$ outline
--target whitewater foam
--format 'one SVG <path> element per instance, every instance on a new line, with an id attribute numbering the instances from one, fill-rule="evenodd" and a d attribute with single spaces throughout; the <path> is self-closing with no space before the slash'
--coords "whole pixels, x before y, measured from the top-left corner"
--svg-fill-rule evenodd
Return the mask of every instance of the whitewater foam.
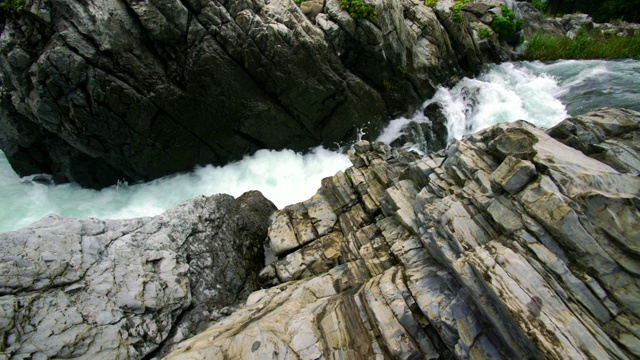
<path id="1" fill-rule="evenodd" d="M 310 198 L 320 186 L 320 180 L 350 166 L 347 155 L 319 148 L 305 155 L 288 150 L 280 151 L 262 150 L 238 162 L 222 167 L 205 166 L 190 173 L 170 176 L 144 184 L 111 187 L 100 191 L 82 189 L 74 185 L 46 185 L 18 177 L 11 169 L 4 155 L 0 151 L 0 232 L 24 227 L 52 212 L 72 217 L 124 218 L 156 215 L 191 197 L 221 193 L 237 196 L 248 190 L 259 190 L 280 208 Z M 393 120 L 377 139 L 390 144 L 400 136 L 404 128 L 411 122 L 423 123 L 431 121 L 422 113 L 425 107 L 435 102 L 440 104 L 446 117 L 449 137 L 458 139 L 464 135 L 498 123 L 524 119 L 538 126 L 551 127 L 569 115 L 577 115 L 602 106 L 624 107 L 640 111 L 640 61 L 561 61 L 552 63 L 526 62 L 491 65 L 476 79 L 466 78 L 451 88 L 440 88 L 432 99 L 427 100 L 419 111 L 411 117 Z M 405 148 L 419 150 L 419 140 L 414 144 L 404 144 Z"/>
<path id="2" fill-rule="evenodd" d="M 277 151 L 261 150 L 241 160 L 222 167 L 208 166 L 197 168 L 193 172 L 169 176 L 146 183 L 124 186 L 113 186 L 99 191 L 81 188 L 74 184 L 47 185 L 18 177 L 12 170 L 4 154 L 0 151 L 0 194 L 3 204 L 0 208 L 0 232 L 15 230 L 26 226 L 48 214 L 55 213 L 70 217 L 82 218 L 91 217 L 117 219 L 157 215 L 192 197 L 220 193 L 226 193 L 237 197 L 248 190 L 259 190 L 279 208 L 308 199 L 320 188 L 321 179 L 346 168 L 351 165 L 346 155 L 319 147 L 304 155 L 290 150 Z"/>

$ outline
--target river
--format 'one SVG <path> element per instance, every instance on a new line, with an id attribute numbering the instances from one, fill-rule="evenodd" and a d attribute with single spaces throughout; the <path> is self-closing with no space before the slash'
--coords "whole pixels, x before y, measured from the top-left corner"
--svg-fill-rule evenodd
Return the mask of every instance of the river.
<path id="1" fill-rule="evenodd" d="M 227 193 L 237 197 L 247 190 L 259 190 L 279 207 L 305 200 L 315 193 L 323 177 L 329 176 L 351 165 L 345 154 L 317 148 L 305 155 L 286 150 L 280 151 L 262 150 L 237 162 L 221 167 L 208 166 L 197 168 L 193 172 L 174 175 L 143 184 L 113 186 L 99 191 L 84 189 L 72 184 L 48 185 L 32 181 L 32 177 L 19 178 L 11 169 L 4 154 L 0 151 L 0 232 L 19 229 L 51 213 L 74 217 L 124 218 L 156 215 L 187 199 L 200 195 Z M 449 137 L 458 139 L 464 135 L 498 123 L 524 119 L 541 127 L 551 127 L 570 115 L 578 115 L 603 106 L 624 107 L 640 111 L 640 61 L 560 61 L 552 63 L 522 62 L 487 66 L 481 75 L 473 79 L 464 79 L 451 88 L 440 88 L 434 97 L 426 101 L 423 108 L 434 102 L 441 103 L 448 120 Z M 429 121 L 419 110 L 413 117 L 393 120 L 379 137 L 380 141 L 391 142 L 400 134 L 402 127 L 412 121 Z"/>

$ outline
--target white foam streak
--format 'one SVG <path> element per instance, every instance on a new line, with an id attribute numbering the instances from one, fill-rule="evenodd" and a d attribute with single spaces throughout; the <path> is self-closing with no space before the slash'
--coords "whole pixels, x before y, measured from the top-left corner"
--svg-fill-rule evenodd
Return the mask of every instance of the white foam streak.
<path id="1" fill-rule="evenodd" d="M 306 155 L 289 150 L 278 151 L 262 150 L 237 162 L 222 167 L 206 166 L 189 173 L 174 175 L 143 184 L 107 188 L 100 191 L 91 190 L 68 184 L 52 186 L 21 179 L 12 171 L 4 155 L 0 151 L 0 192 L 3 204 L 0 208 L 0 232 L 18 229 L 28 225 L 46 215 L 52 213 L 79 218 L 94 217 L 116 219 L 157 215 L 192 197 L 220 193 L 226 193 L 237 197 L 248 190 L 259 190 L 279 208 L 308 199 L 318 190 L 322 179 L 348 167 L 350 163 L 346 155 L 318 147 Z"/>
<path id="2" fill-rule="evenodd" d="M 18 178 L 0 151 L 0 232 L 23 227 L 51 212 L 73 217 L 124 218 L 158 214 L 191 197 L 225 192 L 236 197 L 251 189 L 259 190 L 279 207 L 306 200 L 319 188 L 321 179 L 349 166 L 348 156 L 318 148 L 305 156 L 288 150 L 282 151 L 262 150 L 238 162 L 222 167 L 207 166 L 190 173 L 171 176 L 145 184 L 110 188 L 99 191 L 83 189 L 73 185 L 47 186 Z M 412 117 L 393 120 L 377 140 L 391 143 L 399 137 L 410 122 L 425 123 L 431 121 L 422 114 L 425 107 L 435 102 L 440 104 L 448 122 L 449 137 L 458 138 L 495 124 L 523 119 L 542 127 L 551 127 L 568 116 L 567 112 L 576 115 L 603 106 L 624 107 L 640 111 L 640 60 L 619 61 L 561 61 L 553 63 L 527 62 L 492 65 L 477 79 L 464 79 L 450 89 L 440 88 L 432 99 L 425 102 L 423 108 Z M 418 139 L 414 142 L 402 146 L 414 150 L 423 148 L 424 139 Z"/>
<path id="3" fill-rule="evenodd" d="M 536 73 L 527 67 L 528 63 L 491 65 L 487 71 L 475 79 L 465 78 L 451 88 L 440 87 L 432 98 L 425 102 L 422 109 L 433 103 L 439 103 L 447 121 L 449 140 L 459 139 L 466 134 L 473 133 L 496 124 L 523 119 L 542 127 L 552 127 L 569 115 L 559 98 L 563 91 L 556 78 L 541 71 Z M 430 121 L 420 111 L 411 119 L 404 118 L 393 120 L 377 140 L 390 143 L 402 135 L 403 127 L 412 122 L 420 123 Z"/>

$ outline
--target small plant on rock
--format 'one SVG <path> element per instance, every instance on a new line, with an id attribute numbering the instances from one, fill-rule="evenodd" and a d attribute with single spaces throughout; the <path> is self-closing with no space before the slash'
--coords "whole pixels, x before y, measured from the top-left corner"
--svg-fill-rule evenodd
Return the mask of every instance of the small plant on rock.
<path id="1" fill-rule="evenodd" d="M 478 34 L 481 39 L 486 39 L 492 37 L 493 33 L 492 31 L 485 27 L 482 27 L 478 29 Z"/>
<path id="2" fill-rule="evenodd" d="M 492 21 L 491 26 L 498 35 L 504 39 L 509 39 L 513 37 L 516 33 L 523 29 L 523 23 L 522 19 L 517 19 L 514 12 L 509 7 L 505 5 L 501 5 L 500 7 L 502 15 L 495 16 L 494 20 Z"/>
<path id="3" fill-rule="evenodd" d="M 450 9 L 452 13 L 452 17 L 453 21 L 460 23 L 462 23 L 465 19 L 463 14 L 462 13 L 465 4 L 471 1 L 472 0 L 456 0 L 454 5 L 450 7 Z"/>
<path id="4" fill-rule="evenodd" d="M 425 5 L 433 8 L 434 7 L 437 5 L 438 1 L 439 0 L 425 0 Z"/>
<path id="5" fill-rule="evenodd" d="M 365 19 L 372 20 L 376 18 L 377 14 L 373 7 L 364 3 L 362 0 L 341 0 L 341 8 L 347 11 L 353 19 Z"/>

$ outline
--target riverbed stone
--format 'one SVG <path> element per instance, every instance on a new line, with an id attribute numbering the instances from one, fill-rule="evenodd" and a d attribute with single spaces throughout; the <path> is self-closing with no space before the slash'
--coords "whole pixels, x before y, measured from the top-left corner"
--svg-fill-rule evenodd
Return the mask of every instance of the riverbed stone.
<path id="1" fill-rule="evenodd" d="M 620 140 L 640 134 L 640 123 L 634 122 L 638 112 L 603 109 L 571 119 L 548 132 L 523 121 L 497 125 L 457 141 L 445 151 L 422 157 L 375 143 L 361 143 L 352 153 L 355 167 L 344 171 L 353 190 L 327 199 L 338 219 L 330 233 L 304 245 L 275 262 L 279 278 L 274 287 L 253 294 L 250 302 L 228 318 L 178 346 L 168 359 L 195 359 L 211 356 L 234 358 L 245 356 L 271 356 L 276 352 L 283 358 L 531 358 L 637 358 L 640 335 L 635 325 L 640 319 L 637 249 L 637 205 L 640 193 L 635 177 L 582 152 L 580 143 L 564 142 L 566 133 L 556 129 L 572 129 L 572 123 L 583 122 L 585 128 L 602 128 L 600 142 Z M 341 183 L 342 177 L 325 179 L 323 189 L 333 182 Z M 367 200 L 381 205 L 369 214 Z"/>
<path id="2" fill-rule="evenodd" d="M 190 200 L 163 214 L 153 217 L 124 220 L 75 219 L 51 215 L 22 230 L 0 234 L 0 332 L 2 352 L 11 358 L 81 358 L 104 357 L 115 359 L 139 359 L 154 354 L 160 356 L 168 352 L 173 345 L 188 338 L 209 324 L 209 313 L 236 303 L 258 288 L 258 273 L 265 263 L 262 246 L 267 230 L 267 220 L 276 207 L 258 192 L 252 191 L 235 199 L 228 195 L 203 196 Z"/>
<path id="3" fill-rule="evenodd" d="M 524 160 L 520 160 L 510 156 L 509 155 L 491 175 L 491 179 L 494 181 L 510 194 L 514 194 L 521 190 L 524 186 L 528 184 L 536 174 L 535 166 L 530 161 Z"/>

